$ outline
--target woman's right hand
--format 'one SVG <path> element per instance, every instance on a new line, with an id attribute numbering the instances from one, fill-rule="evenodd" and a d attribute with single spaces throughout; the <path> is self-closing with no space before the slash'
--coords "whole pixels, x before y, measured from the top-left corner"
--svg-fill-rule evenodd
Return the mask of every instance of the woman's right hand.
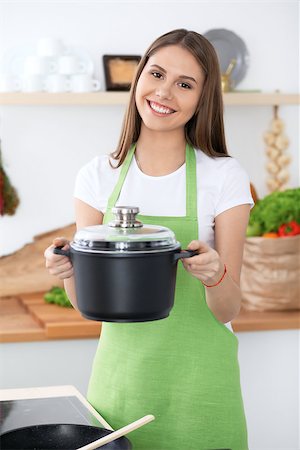
<path id="1" fill-rule="evenodd" d="M 51 275 L 56 276 L 61 279 L 66 279 L 72 277 L 74 273 L 73 268 L 71 261 L 67 256 L 57 255 L 52 252 L 55 247 L 62 247 L 63 250 L 69 250 L 69 242 L 66 238 L 58 237 L 53 240 L 53 244 L 46 249 L 44 253 L 44 256 L 46 260 L 46 267 Z"/>

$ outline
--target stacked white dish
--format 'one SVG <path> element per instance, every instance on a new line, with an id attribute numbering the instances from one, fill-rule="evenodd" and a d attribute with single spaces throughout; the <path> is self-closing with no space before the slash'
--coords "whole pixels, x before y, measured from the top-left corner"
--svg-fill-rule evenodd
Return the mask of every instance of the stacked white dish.
<path id="1" fill-rule="evenodd" d="M 100 82 L 93 78 L 94 70 L 94 65 L 92 60 L 88 54 L 82 49 L 71 47 L 66 47 L 60 39 L 52 38 L 41 38 L 35 47 L 20 47 L 13 49 L 6 53 L 0 62 L 0 92 L 14 92 L 18 91 L 25 92 L 91 92 L 100 90 Z"/>

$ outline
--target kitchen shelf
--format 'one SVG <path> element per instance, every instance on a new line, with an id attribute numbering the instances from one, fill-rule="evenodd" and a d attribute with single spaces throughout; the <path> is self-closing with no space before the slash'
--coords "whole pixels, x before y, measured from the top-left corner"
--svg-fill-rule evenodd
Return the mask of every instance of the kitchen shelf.
<path id="1" fill-rule="evenodd" d="M 0 105 L 83 105 L 81 106 L 88 105 L 94 106 L 101 105 L 125 105 L 129 98 L 129 92 L 98 92 L 96 93 L 0 93 Z"/>
<path id="2" fill-rule="evenodd" d="M 109 92 L 103 91 L 94 93 L 0 93 L 0 105 L 87 105 L 95 106 L 104 105 L 123 105 L 127 104 L 129 97 L 129 92 L 121 92 L 113 91 Z M 225 105 L 247 106 L 292 105 L 300 105 L 300 95 L 296 93 L 284 94 L 286 93 L 271 93 L 249 92 L 231 92 L 224 94 L 224 101 Z"/>
<path id="3" fill-rule="evenodd" d="M 225 105 L 229 105 L 262 106 L 267 106 L 271 105 L 275 106 L 284 105 L 300 105 L 300 94 L 294 93 L 289 94 L 279 93 L 261 93 L 239 92 L 233 92 L 231 93 L 224 93 L 224 101 Z"/>

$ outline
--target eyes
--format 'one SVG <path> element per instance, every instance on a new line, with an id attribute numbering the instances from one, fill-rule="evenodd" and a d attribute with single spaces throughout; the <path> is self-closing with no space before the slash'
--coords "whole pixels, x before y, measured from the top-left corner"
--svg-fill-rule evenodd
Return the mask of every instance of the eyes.
<path id="1" fill-rule="evenodd" d="M 149 71 L 150 75 L 157 79 L 163 79 L 164 75 L 157 71 Z M 178 86 L 184 89 L 192 89 L 192 86 L 189 84 L 183 81 L 180 81 L 176 84 L 178 84 Z"/>

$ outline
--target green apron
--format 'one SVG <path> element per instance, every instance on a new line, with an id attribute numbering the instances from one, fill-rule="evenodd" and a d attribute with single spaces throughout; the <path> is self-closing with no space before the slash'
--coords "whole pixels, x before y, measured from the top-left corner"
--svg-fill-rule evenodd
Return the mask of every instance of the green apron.
<path id="1" fill-rule="evenodd" d="M 240 386 L 239 368 L 237 355 L 238 343 L 236 336 L 223 324 L 216 319 L 206 304 L 205 289 L 200 281 L 187 272 L 179 261 L 177 273 L 175 304 L 168 318 L 156 321 L 139 323 L 103 323 L 101 335 L 93 366 L 88 393 L 88 400 L 115 430 L 147 414 L 154 414 L 156 420 L 128 435 L 135 450 L 199 450 L 218 449 L 247 450 L 247 433 Z M 173 230 L 182 248 L 186 248 L 190 241 L 198 238 L 196 161 L 194 149 L 187 145 L 186 150 L 186 217 L 137 216 L 144 223 L 165 226 Z M 135 146 L 132 146 L 122 166 L 119 179 L 109 200 L 104 222 L 111 220 L 111 208 L 116 204 L 134 154 Z"/>

